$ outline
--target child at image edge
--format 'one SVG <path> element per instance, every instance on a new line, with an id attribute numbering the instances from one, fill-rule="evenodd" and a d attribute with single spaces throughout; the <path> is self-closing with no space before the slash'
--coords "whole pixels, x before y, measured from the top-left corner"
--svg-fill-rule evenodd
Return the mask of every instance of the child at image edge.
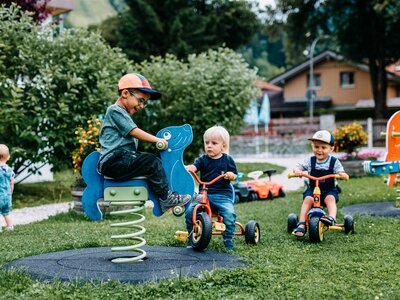
<path id="1" fill-rule="evenodd" d="M 195 172 L 200 172 L 200 179 L 205 182 L 208 182 L 221 174 L 225 174 L 224 178 L 220 179 L 212 185 L 208 186 L 207 194 L 212 208 L 217 210 L 218 214 L 222 216 L 226 229 L 223 233 L 224 245 L 228 251 L 234 250 L 234 244 L 233 240 L 236 223 L 236 214 L 233 202 L 233 190 L 229 181 L 235 180 L 237 175 L 237 170 L 236 165 L 232 157 L 227 154 L 229 150 L 229 143 L 230 137 L 228 132 L 223 126 L 213 126 L 205 131 L 203 138 L 206 153 L 201 156 L 191 165 L 186 166 L 186 169 Z M 192 220 L 193 209 L 197 203 L 193 203 L 186 211 L 186 224 L 189 235 L 188 247 L 190 248 L 191 246 Z"/>
<path id="2" fill-rule="evenodd" d="M 134 177 L 145 176 L 150 187 L 159 199 L 162 211 L 163 212 L 175 206 L 183 206 L 191 200 L 191 195 L 180 195 L 173 191 L 169 191 L 167 177 L 159 158 L 150 153 L 142 152 L 137 151 L 138 140 L 154 143 L 161 142 L 166 146 L 169 145 L 165 139 L 161 139 L 142 130 L 132 120 L 131 116 L 147 106 L 149 100 L 155 100 L 160 99 L 161 94 L 152 88 L 146 78 L 139 74 L 131 73 L 123 76 L 118 83 L 118 89 L 119 97 L 113 105 L 109 106 L 106 112 L 100 134 L 101 155 L 97 166 L 99 173 L 117 180 L 126 180 Z"/>
<path id="3" fill-rule="evenodd" d="M 10 158 L 10 154 L 9 149 L 5 144 L 0 144 L 0 214 L 4 216 L 6 224 L 5 230 L 9 230 L 10 231 L 14 229 L 12 221 L 10 215 L 9 215 L 11 210 L 12 204 L 12 193 L 14 189 L 14 177 L 15 175 L 13 171 L 6 163 Z M 0 232 L 2 229 L 0 226 Z"/>
<path id="4" fill-rule="evenodd" d="M 338 159 L 330 155 L 334 148 L 334 138 L 327 130 L 322 130 L 316 132 L 310 140 L 314 156 L 305 159 L 303 163 L 298 163 L 292 171 L 296 174 L 300 174 L 304 171 L 306 171 L 311 175 L 317 177 L 324 176 L 330 174 L 339 174 L 342 179 L 348 180 L 349 176 L 346 174 L 342 165 Z M 321 204 L 327 207 L 328 212 L 328 216 L 324 216 L 320 219 L 325 225 L 331 226 L 336 224 L 337 203 L 339 200 L 338 191 L 335 184 L 334 178 L 320 181 L 319 185 L 321 190 Z M 304 199 L 302 204 L 298 223 L 296 229 L 294 229 L 293 234 L 299 237 L 303 237 L 306 232 L 306 215 L 313 205 L 313 190 L 315 186 L 315 181 L 310 180 L 310 184 L 303 194 Z"/>

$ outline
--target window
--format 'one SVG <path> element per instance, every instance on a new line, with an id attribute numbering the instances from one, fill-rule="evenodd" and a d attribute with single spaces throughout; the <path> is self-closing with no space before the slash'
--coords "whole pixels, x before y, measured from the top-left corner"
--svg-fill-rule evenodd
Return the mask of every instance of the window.
<path id="1" fill-rule="evenodd" d="M 340 83 L 341 87 L 345 87 L 343 88 L 350 87 L 354 87 L 354 72 L 350 72 L 346 71 L 340 73 Z"/>
<path id="2" fill-rule="evenodd" d="M 321 75 L 317 73 L 313 74 L 313 87 L 316 88 L 320 88 L 321 86 Z M 309 87 L 310 83 L 310 76 L 308 76 L 307 81 L 307 87 Z"/>

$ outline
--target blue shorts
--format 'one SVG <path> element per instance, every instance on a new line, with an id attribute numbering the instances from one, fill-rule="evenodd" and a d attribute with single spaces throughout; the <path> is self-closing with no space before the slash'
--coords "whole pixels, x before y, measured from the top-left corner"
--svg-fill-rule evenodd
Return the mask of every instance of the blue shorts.
<path id="1" fill-rule="evenodd" d="M 11 199 L 9 200 L 5 199 L 1 199 L 3 200 L 0 200 L 0 214 L 4 216 L 8 215 L 10 213 L 11 209 Z"/>
<path id="2" fill-rule="evenodd" d="M 325 206 L 324 200 L 328 195 L 332 195 L 335 199 L 337 204 L 339 201 L 339 197 L 337 188 L 334 188 L 334 189 L 327 191 L 321 191 L 321 205 L 324 206 Z M 308 196 L 314 197 L 313 196 L 313 190 L 312 188 L 308 188 L 304 191 L 303 195 L 303 199 Z"/>

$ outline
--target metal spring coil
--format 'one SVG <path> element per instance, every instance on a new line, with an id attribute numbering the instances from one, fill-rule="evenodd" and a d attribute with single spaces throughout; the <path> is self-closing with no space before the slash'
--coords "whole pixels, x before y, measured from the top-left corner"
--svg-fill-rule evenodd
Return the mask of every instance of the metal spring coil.
<path id="1" fill-rule="evenodd" d="M 126 228 L 136 229 L 136 231 L 131 233 L 115 235 L 110 236 L 113 239 L 127 239 L 132 240 L 140 242 L 139 243 L 127 246 L 119 246 L 110 248 L 113 251 L 131 251 L 136 252 L 141 254 L 133 257 L 126 257 L 114 258 L 111 262 L 118 263 L 125 263 L 132 262 L 141 261 L 145 258 L 147 254 L 144 250 L 139 248 L 146 244 L 146 240 L 139 235 L 143 235 L 146 231 L 144 227 L 138 224 L 144 222 L 146 217 L 138 212 L 144 209 L 146 200 L 137 200 L 135 201 L 110 201 L 110 206 L 125 206 L 130 205 L 134 208 L 124 210 L 114 211 L 109 214 L 114 215 L 130 215 L 138 217 L 136 220 L 111 224 L 111 227 Z"/>

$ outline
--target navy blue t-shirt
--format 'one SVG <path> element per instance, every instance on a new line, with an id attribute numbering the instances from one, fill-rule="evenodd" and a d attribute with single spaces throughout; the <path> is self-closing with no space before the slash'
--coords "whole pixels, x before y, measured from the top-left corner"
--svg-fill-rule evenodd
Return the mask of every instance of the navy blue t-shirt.
<path id="1" fill-rule="evenodd" d="M 237 168 L 235 163 L 232 157 L 224 153 L 221 158 L 217 159 L 213 159 L 209 157 L 205 154 L 198 158 L 194 163 L 194 165 L 200 173 L 200 179 L 205 182 L 208 182 L 212 180 L 216 177 L 229 171 L 230 171 L 237 175 Z M 208 194 L 222 194 L 228 197 L 232 197 L 232 189 L 230 185 L 230 181 L 223 178 L 208 187 Z M 201 191 L 201 185 L 200 188 Z"/>

